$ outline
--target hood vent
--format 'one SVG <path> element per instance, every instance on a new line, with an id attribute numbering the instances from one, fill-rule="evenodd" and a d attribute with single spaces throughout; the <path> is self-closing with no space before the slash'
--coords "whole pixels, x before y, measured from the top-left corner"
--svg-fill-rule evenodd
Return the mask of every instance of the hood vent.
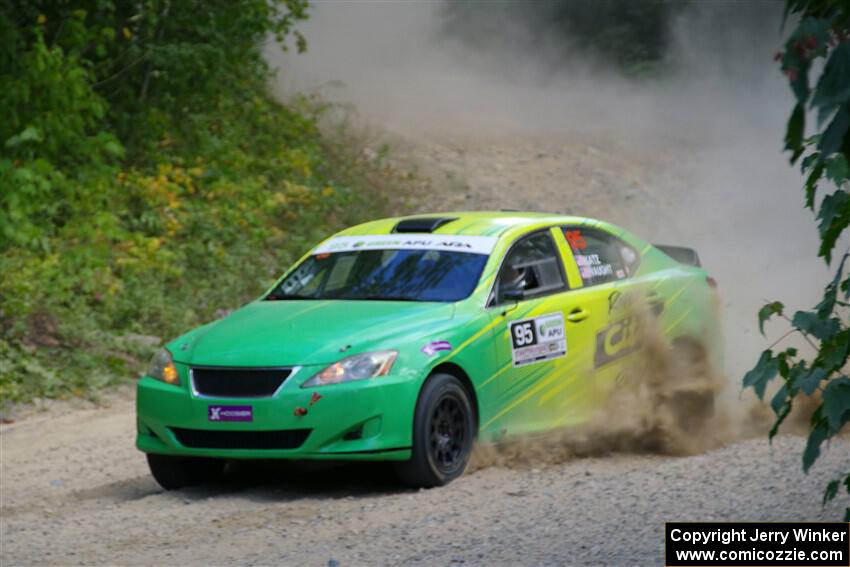
<path id="1" fill-rule="evenodd" d="M 393 229 L 392 233 L 431 233 L 446 224 L 456 220 L 456 217 L 423 217 L 421 218 L 411 218 L 400 221 Z"/>

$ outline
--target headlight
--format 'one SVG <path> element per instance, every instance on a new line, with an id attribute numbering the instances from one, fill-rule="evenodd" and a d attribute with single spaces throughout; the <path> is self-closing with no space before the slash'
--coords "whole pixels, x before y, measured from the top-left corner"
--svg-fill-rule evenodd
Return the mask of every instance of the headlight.
<path id="1" fill-rule="evenodd" d="M 176 367 L 173 362 L 172 357 L 169 351 L 165 349 L 160 349 L 153 357 L 150 363 L 148 371 L 148 375 L 154 378 L 173 385 L 180 385 L 180 380 Z"/>
<path id="2" fill-rule="evenodd" d="M 379 376 L 383 376 L 388 374 L 397 356 L 398 351 L 392 350 L 385 350 L 351 356 L 329 366 L 302 384 L 302 388 L 319 386 L 366 379 Z"/>

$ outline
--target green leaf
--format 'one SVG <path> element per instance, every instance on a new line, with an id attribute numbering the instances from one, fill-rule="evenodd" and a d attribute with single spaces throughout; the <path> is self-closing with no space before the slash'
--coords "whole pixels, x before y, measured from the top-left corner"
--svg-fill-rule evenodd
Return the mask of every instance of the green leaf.
<path id="1" fill-rule="evenodd" d="M 840 480 L 831 480 L 828 484 L 825 490 L 823 499 L 822 504 L 824 507 L 829 502 L 833 500 L 837 494 L 839 488 Z"/>
<path id="2" fill-rule="evenodd" d="M 850 44 L 842 42 L 833 49 L 825 65 L 815 88 L 811 103 L 812 108 L 831 109 L 850 100 L 850 82 L 848 78 L 850 74 Z"/>
<path id="3" fill-rule="evenodd" d="M 837 298 L 837 293 L 841 277 L 844 271 L 844 267 L 850 255 L 850 253 L 845 253 L 840 261 L 832 281 L 825 287 L 823 298 L 816 308 L 817 312 L 820 317 L 825 319 L 831 315 L 834 309 Z"/>
<path id="4" fill-rule="evenodd" d="M 825 169 L 825 166 L 823 162 L 818 162 L 811 170 L 811 171 L 807 177 L 805 187 L 805 205 L 810 209 L 814 210 L 814 200 L 818 182 L 822 176 Z M 819 152 L 812 155 L 815 156 L 820 156 Z"/>
<path id="5" fill-rule="evenodd" d="M 799 311 L 794 314 L 792 321 L 792 325 L 798 329 L 821 340 L 830 340 L 841 328 L 840 321 L 834 317 L 826 318 L 821 318 L 817 312 L 809 312 Z"/>
<path id="6" fill-rule="evenodd" d="M 841 369 L 850 355 L 850 328 L 845 328 L 828 341 L 822 341 L 818 355 L 819 364 L 829 371 Z"/>
<path id="7" fill-rule="evenodd" d="M 780 415 L 786 406 L 790 404 L 787 387 L 784 383 L 773 397 L 770 403 L 771 407 L 776 415 Z"/>
<path id="8" fill-rule="evenodd" d="M 806 156 L 801 162 L 800 169 L 801 173 L 804 173 L 820 161 L 819 156 L 819 152 L 813 152 Z M 811 143 L 811 139 L 807 139 L 805 142 L 807 145 Z"/>
<path id="9" fill-rule="evenodd" d="M 806 207 L 814 211 L 815 209 L 815 193 L 817 192 L 818 182 L 822 176 L 825 168 L 824 164 L 820 159 L 820 152 L 815 152 L 807 157 L 804 161 L 808 161 L 810 157 L 814 161 L 814 165 L 804 164 L 803 173 L 810 171 L 806 178 Z"/>
<path id="10" fill-rule="evenodd" d="M 827 426 L 824 420 L 819 420 L 810 432 L 802 457 L 802 465 L 804 472 L 807 472 L 820 455 L 820 447 L 825 440 L 829 437 Z"/>
<path id="11" fill-rule="evenodd" d="M 788 394 L 788 389 L 784 383 L 783 386 L 779 389 L 770 402 L 771 407 L 777 417 L 769 433 L 769 439 L 771 439 L 778 433 L 778 429 L 790 413 L 792 408 L 792 403 L 793 399 Z"/>
<path id="12" fill-rule="evenodd" d="M 829 158 L 841 148 L 846 133 L 850 125 L 850 112 L 845 104 L 838 110 L 829 125 L 823 133 L 819 142 L 818 147 L 821 153 L 821 159 L 825 160 Z"/>
<path id="13" fill-rule="evenodd" d="M 803 152 L 803 138 L 805 126 L 805 108 L 803 103 L 798 103 L 795 107 L 788 121 L 785 140 L 785 149 L 792 152 L 791 163 L 795 162 Z"/>
<path id="14" fill-rule="evenodd" d="M 38 129 L 32 126 L 28 126 L 22 131 L 6 140 L 5 147 L 9 148 L 13 148 L 28 142 L 39 142 L 43 141 L 43 137 Z"/>
<path id="15" fill-rule="evenodd" d="M 826 161 L 826 177 L 838 186 L 847 181 L 850 176 L 850 167 L 844 155 L 840 153 L 836 154 Z"/>
<path id="16" fill-rule="evenodd" d="M 819 220 L 818 228 L 821 239 L 821 245 L 818 256 L 824 257 L 827 263 L 831 263 L 831 254 L 836 242 L 850 223 L 850 193 L 842 189 L 838 190 L 824 198 L 817 216 Z"/>
<path id="17" fill-rule="evenodd" d="M 759 328 L 762 335 L 764 335 L 763 327 L 765 322 L 775 314 L 782 315 L 784 306 L 781 302 L 775 301 L 765 305 L 759 310 L 758 314 Z"/>
<path id="18" fill-rule="evenodd" d="M 779 363 L 778 359 L 773 357 L 771 350 L 765 350 L 762 353 L 755 367 L 745 374 L 743 381 L 743 387 L 752 387 L 759 399 L 763 399 L 767 384 L 776 376 L 779 368 Z"/>
<path id="19" fill-rule="evenodd" d="M 123 158 L 125 151 L 123 146 L 116 140 L 110 140 L 103 144 L 104 151 L 114 157 L 119 158 Z"/>
<path id="20" fill-rule="evenodd" d="M 821 382 L 827 377 L 827 372 L 822 368 L 817 367 L 812 368 L 795 381 L 795 386 L 801 390 L 805 394 L 811 396 L 817 389 Z"/>
<path id="21" fill-rule="evenodd" d="M 838 432 L 844 424 L 850 421 L 850 379 L 846 376 L 841 376 L 831 380 L 824 389 L 822 396 L 823 402 L 823 413 L 832 432 Z"/>
<path id="22" fill-rule="evenodd" d="M 784 421 L 790 413 L 792 408 L 792 400 L 788 399 L 786 404 L 783 405 L 780 410 L 777 414 L 777 417 L 769 432 L 768 437 L 770 441 L 775 437 L 778 432 L 779 428 Z"/>

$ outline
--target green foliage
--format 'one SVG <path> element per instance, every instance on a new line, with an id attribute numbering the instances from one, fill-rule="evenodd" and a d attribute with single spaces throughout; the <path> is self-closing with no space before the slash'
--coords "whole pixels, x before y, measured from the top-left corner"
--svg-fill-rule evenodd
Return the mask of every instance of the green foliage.
<path id="1" fill-rule="evenodd" d="M 777 55 L 797 101 L 788 123 L 785 140 L 793 164 L 801 158 L 801 170 L 806 178 L 804 187 L 805 205 L 816 213 L 821 244 L 818 253 L 830 266 L 835 248 L 850 224 L 850 73 L 850 3 L 824 0 L 788 0 L 785 13 L 799 16 L 799 23 L 789 36 L 783 52 Z M 774 436 L 790 412 L 796 397 L 820 395 L 820 403 L 811 417 L 810 432 L 802 458 L 803 469 L 807 472 L 817 459 L 823 444 L 847 429 L 850 422 L 850 377 L 846 374 L 850 355 L 850 251 L 841 255 L 834 277 L 825 288 L 821 302 L 811 311 L 797 311 L 790 320 L 783 314 L 784 306 L 780 301 L 767 304 L 758 312 L 759 326 L 762 333 L 764 323 L 774 315 L 785 317 L 791 328 L 788 334 L 799 333 L 817 353 L 812 360 L 801 359 L 792 347 L 775 353 L 776 343 L 763 352 L 757 364 L 744 378 L 743 387 L 752 387 L 759 398 L 763 399 L 769 382 L 779 376 L 783 382 L 770 404 L 777 418 L 769 436 Z M 842 484 L 850 495 L 850 472 L 842 479 L 829 482 L 824 494 L 824 504 L 835 498 Z M 805 136 L 807 111 L 816 114 L 819 133 L 809 138 Z M 825 60 L 814 88 L 810 87 L 810 76 L 816 60 Z M 818 203 L 818 191 L 825 183 L 831 187 Z M 845 521 L 850 521 L 850 506 L 845 513 Z"/>
<path id="2" fill-rule="evenodd" d="M 138 375 L 152 352 L 165 340 L 258 296 L 287 265 L 330 231 L 382 214 L 391 187 L 409 182 L 379 158 L 370 160 L 344 132 L 328 137 L 317 126 L 330 107 L 305 99 L 284 107 L 269 96 L 261 45 L 269 33 L 286 42 L 307 7 L 304 0 L 141 1 L 95 0 L 70 3 L 0 0 L 0 303 L 0 405 L 41 396 L 83 395 L 100 387 Z"/>

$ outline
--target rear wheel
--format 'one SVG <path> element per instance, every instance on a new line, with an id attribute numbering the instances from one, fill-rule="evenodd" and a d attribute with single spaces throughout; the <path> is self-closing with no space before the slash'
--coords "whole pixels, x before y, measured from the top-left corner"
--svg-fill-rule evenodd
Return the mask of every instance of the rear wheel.
<path id="1" fill-rule="evenodd" d="M 411 460 L 396 464 L 396 470 L 403 483 L 413 487 L 427 487 L 442 486 L 461 475 L 467 466 L 473 445 L 475 428 L 472 405 L 467 391 L 456 377 L 446 374 L 435 374 L 427 380 L 420 394 L 415 411 L 413 427 L 413 447 Z"/>
<path id="2" fill-rule="evenodd" d="M 153 477 L 161 487 L 167 490 L 179 489 L 184 487 L 197 485 L 217 479 L 221 475 L 226 461 L 221 459 L 190 457 L 181 457 L 153 454 L 148 453 L 147 458 L 148 464 Z"/>
<path id="3" fill-rule="evenodd" d="M 672 364 L 677 380 L 670 393 L 669 406 L 680 428 L 687 432 L 696 432 L 708 423 L 715 414 L 715 391 L 717 387 L 716 377 L 710 363 L 705 347 L 696 340 L 688 339 L 680 339 L 673 344 Z"/>

